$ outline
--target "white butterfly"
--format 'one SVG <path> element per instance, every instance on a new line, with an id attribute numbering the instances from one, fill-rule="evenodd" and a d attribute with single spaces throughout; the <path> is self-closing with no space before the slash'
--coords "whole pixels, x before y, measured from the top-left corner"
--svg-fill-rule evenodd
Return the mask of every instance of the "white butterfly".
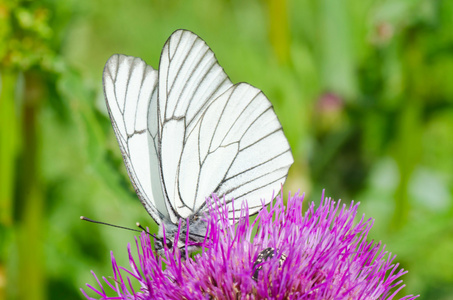
<path id="1" fill-rule="evenodd" d="M 256 213 L 262 206 L 261 199 L 271 200 L 273 193 L 278 191 L 286 179 L 289 168 L 293 162 L 290 146 L 270 102 L 260 90 L 246 83 L 233 84 L 217 61 L 213 52 L 200 37 L 189 31 L 177 30 L 172 34 L 163 47 L 158 71 L 154 69 L 139 58 L 115 54 L 107 61 L 103 75 L 104 92 L 110 117 L 130 179 L 141 202 L 160 228 L 158 236 L 163 237 L 163 226 L 167 237 L 172 241 L 180 220 L 184 221 L 189 218 L 190 226 L 189 239 L 200 243 L 206 234 L 206 223 L 200 218 L 207 209 L 205 201 L 212 193 L 227 200 L 230 216 L 241 209 L 242 200 L 247 200 L 250 215 Z M 178 247 L 184 246 L 186 234 L 184 225 Z M 161 249 L 162 244 L 158 243 L 157 248 Z"/>

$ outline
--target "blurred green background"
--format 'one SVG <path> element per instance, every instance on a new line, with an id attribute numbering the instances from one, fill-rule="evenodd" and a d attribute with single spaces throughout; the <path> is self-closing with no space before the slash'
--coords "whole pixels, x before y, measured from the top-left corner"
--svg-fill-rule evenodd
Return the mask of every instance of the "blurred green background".
<path id="1" fill-rule="evenodd" d="M 78 221 L 80 215 L 131 227 L 137 222 L 156 228 L 133 192 L 105 109 L 101 77 L 104 64 L 113 53 L 122 53 L 141 57 L 156 68 L 162 46 L 173 31 L 182 28 L 194 31 L 208 43 L 233 82 L 246 81 L 263 90 L 274 105 L 292 147 L 295 160 L 286 185 L 286 190 L 306 192 L 307 200 L 319 202 L 323 187 L 328 196 L 348 202 L 353 199 L 361 202 L 360 212 L 376 220 L 371 237 L 382 241 L 409 273 L 402 278 L 407 285 L 403 293 L 422 294 L 421 299 L 453 299 L 453 0 L 427 0 L 225 0 L 221 1 L 181 0 L 18 1 L 0 0 L 0 299 L 82 299 L 79 287 L 95 283 L 89 270 L 108 277 L 112 274 L 109 251 L 113 250 L 120 265 L 127 266 L 126 244 L 134 241 L 134 233 Z"/>

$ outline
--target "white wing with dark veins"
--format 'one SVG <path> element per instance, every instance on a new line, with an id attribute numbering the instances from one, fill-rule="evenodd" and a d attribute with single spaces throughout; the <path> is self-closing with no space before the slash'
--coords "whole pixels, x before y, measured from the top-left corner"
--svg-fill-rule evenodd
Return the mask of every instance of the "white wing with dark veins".
<path id="1" fill-rule="evenodd" d="M 195 211 L 204 205 L 204 198 L 215 192 L 219 198 L 225 196 L 228 203 L 231 217 L 233 211 L 240 212 L 242 201 L 247 200 L 250 215 L 255 213 L 262 208 L 262 200 L 268 203 L 278 193 L 286 179 L 289 168 L 293 162 L 290 146 L 270 102 L 260 90 L 246 83 L 240 83 L 232 87 L 211 103 L 199 122 L 197 130 L 191 133 L 188 144 L 198 144 L 192 148 L 198 149 L 198 158 L 200 169 L 198 176 L 190 177 L 196 187 L 193 207 Z M 185 164 L 189 163 L 190 149 L 184 149 L 181 164 L 181 170 L 185 170 Z M 231 201 L 234 197 L 234 207 Z"/>
<path id="2" fill-rule="evenodd" d="M 113 55 L 108 61 L 104 70 L 104 90 L 111 121 L 130 177 L 138 196 L 148 212 L 159 225 L 165 219 L 176 225 L 180 218 L 186 218 L 205 209 L 205 199 L 214 193 L 228 201 L 230 216 L 241 209 L 243 200 L 247 200 L 250 215 L 262 208 L 262 201 L 269 202 L 285 181 L 293 159 L 290 147 L 271 104 L 260 90 L 246 83 L 233 84 L 217 61 L 214 54 L 204 41 L 190 31 L 178 30 L 172 34 L 163 47 L 158 72 L 149 66 L 141 59 L 122 55 Z"/>
<path id="3" fill-rule="evenodd" d="M 211 50 L 204 41 L 190 31 L 179 30 L 174 32 L 165 44 L 162 51 L 159 68 L 158 108 L 159 112 L 160 155 L 164 192 L 173 209 L 172 221 L 176 223 L 179 217 L 185 218 L 193 213 L 194 198 L 186 195 L 192 195 L 197 186 L 191 185 L 190 177 L 197 177 L 200 170 L 199 164 L 194 162 L 196 149 L 187 145 L 190 133 L 194 130 L 197 123 L 210 103 L 233 85 L 218 62 Z M 186 159 L 184 167 L 181 165 L 182 161 L 183 150 L 194 153 L 190 155 L 191 165 Z"/>
<path id="4" fill-rule="evenodd" d="M 106 64 L 103 75 L 104 91 L 110 117 L 130 179 L 139 198 L 148 212 L 156 222 L 160 225 L 162 217 L 169 217 L 163 195 L 159 167 L 159 161 L 157 153 L 158 141 L 157 108 L 157 92 L 158 72 L 139 58 L 122 55 L 113 55 Z"/>
<path id="5" fill-rule="evenodd" d="M 164 194 L 172 208 L 171 219 L 175 224 L 178 218 L 185 218 L 205 207 L 205 198 L 216 192 L 219 197 L 225 196 L 228 202 L 234 197 L 234 208 L 230 202 L 231 213 L 241 209 L 242 200 L 247 200 L 250 214 L 257 212 L 262 206 L 262 200 L 271 201 L 274 192 L 277 193 L 286 179 L 289 167 L 293 162 L 290 147 L 271 104 L 261 91 L 245 83 L 233 85 L 215 58 L 214 54 L 204 41 L 190 31 L 178 30 L 169 38 L 162 51 L 159 69 L 158 114 L 159 118 L 158 131 L 160 144 L 158 151 L 161 165 Z"/>

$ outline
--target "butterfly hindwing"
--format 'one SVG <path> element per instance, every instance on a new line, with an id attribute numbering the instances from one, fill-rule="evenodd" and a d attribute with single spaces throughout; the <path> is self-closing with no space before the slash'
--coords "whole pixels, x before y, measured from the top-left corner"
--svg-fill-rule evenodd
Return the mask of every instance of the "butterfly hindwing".
<path id="1" fill-rule="evenodd" d="M 205 197 L 211 193 L 216 193 L 218 197 L 225 197 L 230 206 L 230 217 L 234 211 L 240 211 L 243 200 L 247 200 L 249 213 L 253 214 L 262 208 L 262 199 L 272 199 L 272 193 L 278 191 L 285 180 L 290 166 L 293 162 L 290 147 L 285 137 L 280 123 L 275 114 L 271 103 L 260 90 L 246 83 L 240 83 L 232 87 L 212 102 L 202 117 L 200 124 L 199 136 L 192 137 L 199 141 L 199 159 L 201 163 L 197 187 L 195 208 L 203 206 Z M 230 201 L 234 197 L 234 208 Z"/>

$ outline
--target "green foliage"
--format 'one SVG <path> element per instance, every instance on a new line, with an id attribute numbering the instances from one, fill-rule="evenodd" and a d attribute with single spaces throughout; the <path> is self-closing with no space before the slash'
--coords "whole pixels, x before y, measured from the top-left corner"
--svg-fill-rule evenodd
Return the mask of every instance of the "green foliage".
<path id="1" fill-rule="evenodd" d="M 80 222 L 80 215 L 131 227 L 137 221 L 157 229 L 138 201 L 128 180 L 103 102 L 101 74 L 106 61 L 114 52 L 138 56 L 157 68 L 162 46 L 171 33 L 179 27 L 192 30 L 206 40 L 233 82 L 246 81 L 263 90 L 273 104 L 291 144 L 295 158 L 286 189 L 306 191 L 308 200 L 318 200 L 323 187 L 335 199 L 361 201 L 361 212 L 376 219 L 372 237 L 383 242 L 410 273 L 403 278 L 407 284 L 406 293 L 422 294 L 422 299 L 448 299 L 453 292 L 453 264 L 450 258 L 453 251 L 453 171 L 453 2 L 449 0 L 389 0 L 211 1 L 191 0 L 187 1 L 147 0 L 53 1 L 0 0 L 0 299 L 81 299 L 80 287 L 93 282 L 89 270 L 93 269 L 98 274 L 110 274 L 109 251 L 113 250 L 122 265 L 127 263 L 125 244 L 135 242 L 131 233 Z"/>

